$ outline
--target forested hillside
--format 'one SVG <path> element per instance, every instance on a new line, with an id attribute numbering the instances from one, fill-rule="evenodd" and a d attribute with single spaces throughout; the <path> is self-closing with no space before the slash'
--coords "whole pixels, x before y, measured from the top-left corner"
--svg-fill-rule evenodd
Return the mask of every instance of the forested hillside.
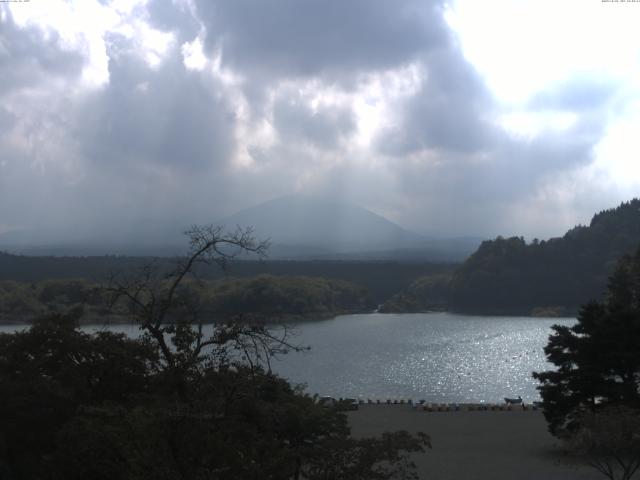
<path id="1" fill-rule="evenodd" d="M 374 302 L 380 304 L 396 293 L 404 289 L 419 277 L 434 273 L 452 272 L 457 265 L 448 263 L 377 261 L 294 261 L 272 260 L 258 261 L 238 260 L 233 262 L 225 272 L 206 266 L 199 266 L 197 270 L 198 277 L 209 280 L 220 279 L 226 276 L 241 278 L 251 278 L 259 275 L 323 277 L 329 279 L 343 280 L 361 285 L 367 288 Z M 51 279 L 84 279 L 92 283 L 106 283 L 112 274 L 135 271 L 145 265 L 152 264 L 159 268 L 169 269 L 175 266 L 176 258 L 160 257 L 156 258 L 146 257 L 108 256 L 74 257 L 35 256 L 13 255 L 0 252 L 0 281 L 38 282 Z"/>
<path id="2" fill-rule="evenodd" d="M 401 294 L 395 296 L 382 307 L 387 311 L 418 311 L 446 307 L 453 311 L 473 313 L 563 315 L 573 315 L 579 306 L 592 299 L 599 299 L 606 286 L 607 279 L 619 258 L 634 251 L 640 244 L 640 200 L 634 199 L 615 208 L 603 211 L 595 215 L 588 226 L 577 226 L 566 233 L 563 237 L 527 243 L 522 237 L 499 238 L 483 242 L 475 253 L 457 269 L 452 277 L 430 276 L 415 281 Z"/>
<path id="3" fill-rule="evenodd" d="M 189 281 L 177 292 L 179 300 L 195 309 L 202 320 L 207 322 L 239 315 L 251 315 L 258 320 L 271 321 L 312 318 L 319 319 L 346 313 L 357 313 L 371 311 L 376 307 L 366 288 L 346 281 L 309 277 L 296 277 L 262 275 L 246 279 L 228 279 L 213 281 Z M 66 314 L 71 311 L 82 312 L 81 321 L 100 323 L 108 319 L 112 321 L 128 321 L 132 312 L 130 304 L 122 300 L 112 305 L 108 291 L 101 285 L 77 279 L 59 279 L 30 283 L 0 280 L 0 323 L 29 322 L 41 316 L 52 313 Z"/>
<path id="4" fill-rule="evenodd" d="M 612 209 L 603 211 L 595 215 L 588 226 L 576 226 L 562 237 L 528 243 L 521 237 L 499 238 L 483 242 L 475 253 L 455 271 L 452 264 L 381 262 L 299 261 L 237 261 L 227 273 L 237 278 L 235 282 L 227 282 L 225 299 L 217 298 L 216 311 L 230 311 L 234 305 L 252 306 L 260 299 L 261 305 L 278 305 L 283 313 L 292 312 L 300 315 L 362 310 L 384 302 L 381 312 L 411 312 L 440 309 L 472 313 L 561 315 L 575 313 L 579 305 L 600 297 L 606 286 L 606 280 L 620 257 L 635 250 L 640 244 L 640 200 L 635 199 Z M 104 283 L 111 273 L 131 271 L 152 261 L 159 268 L 171 268 L 175 259 L 134 257 L 31 257 L 0 254 L 0 280 L 15 280 L 32 283 L 55 278 L 81 278 L 92 283 Z M 322 296 L 319 279 L 302 283 L 303 293 L 295 293 L 296 281 L 285 277 L 324 277 L 324 284 L 351 292 L 348 297 L 358 288 L 345 282 L 361 285 L 367 293 L 353 295 L 359 300 L 345 308 L 316 300 Z M 3 300 L 3 310 L 7 313 L 14 304 L 27 311 L 39 311 L 40 294 L 25 294 L 27 287 L 20 287 Z M 221 279 L 224 275 L 213 268 L 198 271 L 199 278 L 209 280 Z M 292 298 L 297 296 L 302 300 L 294 305 Z M 253 279 L 265 274 L 261 281 Z"/>
<path id="5" fill-rule="evenodd" d="M 635 250 L 640 243 L 640 200 L 635 199 L 616 208 L 600 212 L 594 216 L 589 226 L 578 226 L 569 231 L 562 237 L 527 244 L 522 238 L 504 238 L 483 242 L 480 247 L 454 274 L 451 285 L 451 308 L 461 311 L 490 311 L 494 312 L 523 311 L 539 308 L 556 307 L 572 310 L 589 300 L 599 298 L 606 285 L 607 278 L 620 257 Z"/>
<path id="6" fill-rule="evenodd" d="M 438 273 L 421 277 L 410 284 L 408 288 L 394 295 L 383 303 L 378 310 L 382 313 L 416 313 L 428 311 L 440 311 L 448 309 L 450 300 L 450 288 L 452 275 L 449 273 Z"/>

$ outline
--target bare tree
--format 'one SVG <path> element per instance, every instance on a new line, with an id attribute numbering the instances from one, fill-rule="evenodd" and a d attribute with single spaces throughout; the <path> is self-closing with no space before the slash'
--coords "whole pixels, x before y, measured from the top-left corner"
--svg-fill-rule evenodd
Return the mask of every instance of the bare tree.
<path id="1" fill-rule="evenodd" d="M 190 246 L 187 255 L 178 261 L 175 267 L 167 271 L 156 265 L 148 264 L 132 275 L 113 275 L 106 289 L 110 296 L 111 307 L 123 299 L 129 304 L 132 315 L 142 330 L 148 334 L 157 344 L 166 367 L 170 369 L 189 369 L 199 364 L 204 351 L 222 362 L 229 360 L 229 350 L 237 351 L 252 367 L 263 359 L 270 369 L 269 358 L 277 353 L 300 348 L 289 342 L 289 329 L 283 326 L 276 333 L 261 323 L 245 316 L 240 316 L 213 323 L 209 335 L 205 334 L 197 296 L 183 288 L 188 278 L 195 278 L 195 269 L 199 264 L 216 265 L 225 271 L 230 261 L 241 255 L 252 254 L 263 258 L 268 248 L 268 242 L 255 240 L 252 229 L 237 228 L 234 232 L 227 232 L 222 226 L 211 225 L 207 226 L 194 226 L 185 232 Z"/>
<path id="2" fill-rule="evenodd" d="M 609 406 L 597 411 L 587 413 L 580 418 L 580 429 L 570 437 L 570 445 L 576 450 L 586 456 L 588 464 L 611 480 L 630 480 L 640 466 L 640 412 L 629 407 L 615 406 Z"/>

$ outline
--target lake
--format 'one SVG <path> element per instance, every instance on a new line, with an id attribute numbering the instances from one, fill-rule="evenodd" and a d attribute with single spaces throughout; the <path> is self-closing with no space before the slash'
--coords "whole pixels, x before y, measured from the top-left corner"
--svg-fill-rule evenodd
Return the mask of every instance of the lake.
<path id="1" fill-rule="evenodd" d="M 306 383 L 308 392 L 339 397 L 382 399 L 424 399 L 430 402 L 492 402 L 520 395 L 527 402 L 540 399 L 530 372 L 550 369 L 543 352 L 553 324 L 571 325 L 576 322 L 574 318 L 550 319 L 514 317 L 466 316 L 448 313 L 423 314 L 368 314 L 339 316 L 329 320 L 295 324 L 295 343 L 311 346 L 311 351 L 284 355 L 272 362 L 272 369 L 295 383 Z M 119 325 L 110 328 L 136 336 L 137 327 Z M 0 331 L 8 331 L 17 327 L 4 326 Z M 84 327 L 90 330 L 98 327 Z"/>

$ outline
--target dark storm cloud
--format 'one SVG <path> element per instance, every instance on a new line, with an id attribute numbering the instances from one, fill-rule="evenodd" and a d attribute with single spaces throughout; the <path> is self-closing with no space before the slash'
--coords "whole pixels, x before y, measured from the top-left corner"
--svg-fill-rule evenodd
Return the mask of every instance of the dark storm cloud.
<path id="1" fill-rule="evenodd" d="M 262 75 L 261 81 L 269 81 L 271 76 L 284 77 L 326 75 L 339 77 L 363 71 L 393 68 L 410 61 L 424 49 L 440 43 L 446 34 L 439 9 L 439 2 L 407 0 L 390 2 L 382 0 L 329 0 L 321 2 L 304 0 L 279 0 L 267 2 L 256 0 L 242 0 L 216 2 L 196 0 L 198 13 L 207 29 L 206 44 L 209 49 L 221 48 L 223 64 L 246 73 L 256 72 Z"/>
<path id="2" fill-rule="evenodd" d="M 200 24 L 193 14 L 189 6 L 186 2 L 177 3 L 170 0 L 151 0 L 146 4 L 147 13 L 147 17 L 151 26 L 160 30 L 169 31 L 176 33 L 181 42 L 190 41 L 197 36 L 200 29 Z"/>
<path id="3" fill-rule="evenodd" d="M 336 148 L 341 138 L 344 138 L 354 132 L 356 127 L 354 114 L 350 110 L 331 107 L 319 108 L 315 111 L 304 102 L 304 98 L 297 97 L 293 95 L 284 95 L 276 101 L 273 110 L 273 124 L 284 142 L 295 142 L 310 143 L 321 148 Z"/>
<path id="4" fill-rule="evenodd" d="M 579 123 L 565 131 L 559 132 L 553 131 L 541 134 L 533 139 L 504 138 L 489 157 L 492 161 L 487 163 L 479 162 L 463 169 L 466 173 L 465 185 L 475 185 L 468 195 L 461 191 L 461 195 L 471 201 L 493 200 L 509 203 L 533 194 L 539 189 L 541 181 L 548 181 L 550 176 L 559 176 L 591 162 L 593 158 L 592 148 L 602 133 L 603 124 L 596 124 L 589 121 Z"/>
<path id="5" fill-rule="evenodd" d="M 421 58 L 423 73 L 420 86 L 416 93 L 398 105 L 395 121 L 376 139 L 376 148 L 394 162 L 394 178 L 415 209 L 404 216 L 410 224 L 428 223 L 430 231 L 469 232 L 485 235 L 507 230 L 519 220 L 506 215 L 517 202 L 532 202 L 540 190 L 560 176 L 565 176 L 593 162 L 593 148 L 604 135 L 606 116 L 601 114 L 611 91 L 603 86 L 569 84 L 541 94 L 534 101 L 537 109 L 548 108 L 576 114 L 575 124 L 566 129 L 547 129 L 532 137 L 512 134 L 500 126 L 500 110 L 481 77 L 464 58 L 454 38 L 450 37 L 446 44 L 424 54 Z M 536 226 L 543 232 L 545 226 Z"/>
<path id="6" fill-rule="evenodd" d="M 396 182 L 396 192 L 388 191 L 389 196 L 406 196 L 417 212 L 429 210 L 434 218 L 420 218 L 419 214 L 404 215 L 414 225 L 431 224 L 433 229 L 447 232 L 474 224 L 482 233 L 503 227 L 507 219 L 496 214 L 518 199 L 533 197 L 546 179 L 590 163 L 593 147 L 602 136 L 605 121 L 595 113 L 607 99 L 608 89 L 574 82 L 539 96 L 536 109 L 544 104 L 580 113 L 577 123 L 567 131 L 545 132 L 533 139 L 510 135 L 498 125 L 498 106 L 479 74 L 464 57 L 455 37 L 444 21 L 441 2 L 412 2 L 356 1 L 302 2 L 298 0 L 213 2 L 196 0 L 197 14 L 205 29 L 205 49 L 221 54 L 222 65 L 244 75 L 243 91 L 257 116 L 266 114 L 264 94 L 282 81 L 319 79 L 322 86 L 337 83 L 346 90 L 357 84 L 361 75 L 396 69 L 411 63 L 417 65 L 423 76 L 417 93 L 394 105 L 392 127 L 383 131 L 374 142 L 375 148 L 389 159 L 388 184 Z M 299 144 L 309 143 L 325 149 L 335 148 L 340 138 L 347 138 L 354 130 L 353 114 L 335 107 L 313 113 L 304 98 L 293 89 L 276 98 L 273 108 L 273 126 L 285 145 L 265 149 L 249 149 L 255 161 L 278 172 L 288 171 L 287 179 L 261 171 L 264 181 L 260 190 L 278 192 L 277 185 L 293 184 L 309 170 L 318 171 L 317 178 L 305 187 L 336 193 L 336 184 L 353 191 L 380 190 L 386 176 L 341 164 L 324 174 Z M 430 161 L 416 163 L 406 159 L 427 152 Z M 458 214 L 447 216 L 449 206 Z M 591 101 L 592 112 L 584 112 Z M 460 225 L 451 224 L 453 217 Z"/>
<path id="7" fill-rule="evenodd" d="M 206 73 L 186 70 L 177 47 L 173 47 L 158 67 L 152 67 L 134 51 L 130 42 L 122 37 L 112 37 L 109 43 L 109 82 L 106 87 L 91 94 L 81 107 L 76 135 L 88 160 L 131 169 L 155 164 L 178 170 L 206 170 L 227 162 L 233 146 L 232 139 L 234 115 L 220 95 L 220 85 Z"/>
<path id="8" fill-rule="evenodd" d="M 429 229 L 436 232 L 448 231 L 460 235 L 470 234 L 492 236 L 498 233 L 541 236 L 557 235 L 574 225 L 540 225 L 530 218 L 514 213 L 517 207 L 537 205 L 539 192 L 560 179 L 569 177 L 579 168 L 589 164 L 593 159 L 593 147 L 602 136 L 605 125 L 603 120 L 588 117 L 578 121 L 575 125 L 564 131 L 549 131 L 532 138 L 512 137 L 505 134 L 474 154 L 437 151 L 433 152 L 422 161 L 407 164 L 396 172 L 400 188 L 418 208 L 412 209 L 406 214 L 405 221 L 418 224 L 422 219 L 428 219 Z M 541 211 L 550 207 L 544 202 L 538 206 Z M 557 212 L 546 212 L 551 218 Z M 553 197 L 556 192 L 546 192 Z"/>
<path id="9" fill-rule="evenodd" d="M 603 133 L 604 122 L 591 119 L 586 119 L 563 131 L 549 131 L 532 138 L 512 137 L 504 133 L 495 137 L 495 141 L 486 144 L 471 155 L 467 152 L 435 151 L 426 154 L 423 160 L 407 166 L 400 173 L 404 190 L 411 195 L 425 195 L 435 198 L 456 199 L 464 203 L 490 206 L 494 201 L 508 203 L 534 194 L 542 181 L 553 175 L 560 175 L 591 162 L 593 158 L 593 147 Z"/>
<path id="10" fill-rule="evenodd" d="M 22 28 L 16 25 L 10 10 L 0 4 L 0 95 L 17 88 L 23 88 L 37 85 L 48 82 L 58 78 L 78 75 L 81 71 L 84 61 L 83 57 L 79 52 L 69 51 L 62 46 L 59 34 L 55 31 L 45 32 L 41 29 L 33 26 Z"/>
<path id="11" fill-rule="evenodd" d="M 32 25 L 22 26 L 17 25 L 7 5 L 0 5 L 0 223 L 18 228 L 40 222 L 48 213 L 46 206 L 57 202 L 55 195 L 64 182 L 45 165 L 57 154 L 54 146 L 55 140 L 49 137 L 53 125 L 57 124 L 61 127 L 67 124 L 60 122 L 59 106 L 66 104 L 60 95 L 51 96 L 50 92 L 62 89 L 79 78 L 86 60 L 82 51 L 72 50 L 65 46 L 57 32 Z M 64 163 L 67 158 L 64 154 L 62 159 L 54 158 L 56 162 Z M 30 91 L 37 91 L 38 95 L 30 96 Z M 54 192 L 47 202 L 44 198 L 49 196 L 49 192 Z M 45 146 L 49 149 L 42 151 L 41 146 Z"/>
<path id="12" fill-rule="evenodd" d="M 422 150 L 432 149 L 472 153 L 490 146 L 496 139 L 497 133 L 490 122 L 494 113 L 494 108 L 491 97 L 482 80 L 469 63 L 467 63 L 450 37 L 446 44 L 425 54 L 422 59 L 423 77 L 419 91 L 400 105 L 400 118 L 398 123 L 382 134 L 378 141 L 378 147 L 387 154 L 402 155 Z"/>
<path id="13" fill-rule="evenodd" d="M 577 122 L 567 130 L 545 131 L 532 138 L 512 135 L 499 126 L 500 108 L 475 69 L 466 61 L 442 14 L 444 1 L 436 0 L 329 0 L 321 2 L 302 0 L 196 0 L 193 11 L 187 2 L 153 0 L 133 12 L 132 24 L 147 20 L 152 27 L 174 34 L 176 39 L 152 67 L 145 57 L 140 39 L 107 34 L 108 82 L 98 88 L 75 85 L 65 91 L 47 90 L 57 79 L 76 79 L 83 69 L 83 53 L 66 50 L 57 34 L 16 25 L 5 8 L 0 27 L 0 100 L 10 97 L 6 92 L 20 92 L 20 102 L 0 106 L 0 136 L 0 224 L 54 224 L 63 231 L 120 236 L 161 223 L 179 231 L 186 223 L 211 221 L 270 198 L 302 189 L 348 198 L 384 213 L 392 212 L 406 225 L 427 233 L 490 234 L 503 232 L 512 220 L 507 214 L 512 205 L 533 199 L 548 180 L 587 165 L 603 132 L 607 106 L 614 93 L 609 86 L 577 79 L 538 95 L 527 108 L 536 111 L 575 112 Z M 403 75 L 405 71 L 420 72 L 414 94 L 381 95 L 386 126 L 370 147 L 349 144 L 359 129 L 351 95 L 366 95 L 367 81 Z M 180 47 L 200 35 L 209 60 L 220 54 L 222 73 L 210 64 L 200 72 L 186 69 Z M 276 135 L 252 135 L 263 127 Z M 43 96 L 32 96 L 30 87 L 37 87 Z"/>
<path id="14" fill-rule="evenodd" d="M 207 72 L 188 71 L 183 65 L 179 45 L 173 45 L 159 64 L 152 67 L 146 61 L 136 42 L 117 35 L 108 37 L 109 82 L 75 95 L 72 89 L 61 92 L 46 89 L 52 74 L 32 78 L 30 70 L 23 70 L 24 79 L 16 78 L 16 93 L 20 100 L 9 113 L 0 107 L 0 123 L 19 121 L 20 127 L 14 135 L 20 141 L 14 142 L 0 136 L 0 223 L 17 226 L 40 242 L 94 238 L 120 241 L 127 238 L 154 235 L 153 225 L 167 225 L 166 231 L 179 232 L 196 218 L 200 221 L 211 221 L 228 211 L 221 201 L 228 192 L 226 185 L 230 183 L 226 172 L 234 145 L 235 112 L 229 106 L 218 82 Z M 41 67 L 40 54 L 34 43 L 32 57 L 21 58 L 19 63 Z M 33 35 L 32 30 L 15 27 L 10 45 L 17 45 L 23 35 Z M 33 98 L 26 87 L 35 85 L 45 93 Z M 69 54 L 61 49 L 60 53 L 62 65 Z M 68 71 L 56 66 L 53 73 Z M 45 57 L 56 64 L 51 52 Z M 43 48 L 50 44 L 42 37 Z M 152 240 L 161 243 L 162 237 Z M 18 51 L 27 53 L 21 46 Z"/>

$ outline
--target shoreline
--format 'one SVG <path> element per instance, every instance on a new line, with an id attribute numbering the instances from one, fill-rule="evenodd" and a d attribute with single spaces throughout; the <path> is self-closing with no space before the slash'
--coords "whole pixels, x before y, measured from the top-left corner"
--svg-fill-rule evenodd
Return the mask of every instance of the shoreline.
<path id="1" fill-rule="evenodd" d="M 358 315 L 413 315 L 420 314 L 425 315 L 443 313 L 467 317 L 508 318 L 518 318 L 517 317 L 546 320 L 553 319 L 575 319 L 578 311 L 568 310 L 561 315 L 546 315 L 539 312 L 517 310 L 513 311 L 479 311 L 475 312 L 464 310 L 459 311 L 447 309 L 429 309 L 418 311 L 380 311 L 378 309 L 347 310 L 323 311 L 302 314 L 288 313 L 275 314 L 271 313 L 253 313 L 248 315 L 267 325 L 297 324 L 321 322 L 334 319 L 341 316 Z M 116 314 L 97 314 L 93 312 L 85 312 L 78 320 L 79 326 L 107 325 L 111 324 L 115 325 L 136 324 L 130 315 Z M 17 325 L 15 326 L 31 325 L 40 318 L 53 314 L 67 314 L 66 310 L 56 311 L 52 311 L 26 315 L 14 314 L 9 315 L 5 314 L 0 315 L 0 325 L 5 326 Z M 203 324 L 212 324 L 232 318 L 234 314 L 215 312 L 202 312 L 212 319 Z"/>

